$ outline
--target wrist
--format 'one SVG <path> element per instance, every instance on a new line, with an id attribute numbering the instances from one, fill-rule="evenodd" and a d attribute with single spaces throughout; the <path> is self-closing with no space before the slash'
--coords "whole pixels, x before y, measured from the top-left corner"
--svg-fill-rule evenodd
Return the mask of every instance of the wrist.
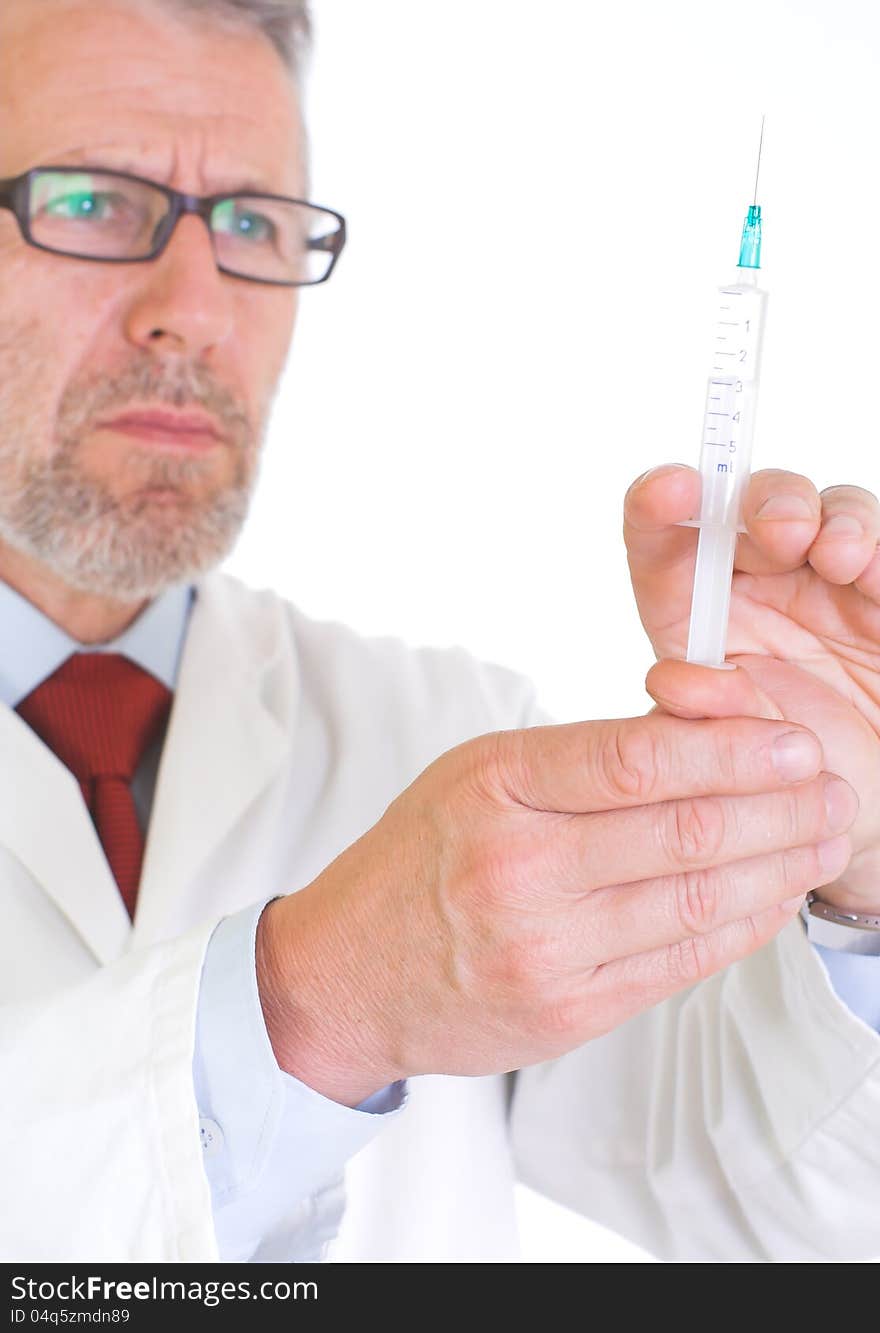
<path id="1" fill-rule="evenodd" d="M 356 922 L 342 922 L 334 909 L 333 894 L 321 877 L 297 893 L 270 902 L 261 914 L 256 937 L 256 968 L 260 999 L 268 1034 L 279 1067 L 320 1094 L 347 1106 L 355 1106 L 383 1087 L 407 1076 L 389 1052 L 388 1025 L 381 1010 L 381 986 L 370 986 L 376 980 L 359 961 L 357 945 L 364 937 Z"/>

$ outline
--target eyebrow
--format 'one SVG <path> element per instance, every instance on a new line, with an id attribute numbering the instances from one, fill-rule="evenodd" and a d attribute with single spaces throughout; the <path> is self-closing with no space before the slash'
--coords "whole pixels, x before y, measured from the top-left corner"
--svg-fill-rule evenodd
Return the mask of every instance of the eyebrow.
<path id="1" fill-rule="evenodd" d="M 122 172 L 155 180 L 159 183 L 167 185 L 167 181 L 162 181 L 161 174 L 154 175 L 140 163 L 132 161 L 130 157 L 121 159 L 115 162 L 106 160 L 105 151 L 99 148 L 92 150 L 75 150 L 54 161 L 57 166 L 82 166 L 110 172 Z M 210 194 L 254 193 L 284 193 L 280 189 L 261 181 L 258 176 L 248 177 L 218 177 Z"/>

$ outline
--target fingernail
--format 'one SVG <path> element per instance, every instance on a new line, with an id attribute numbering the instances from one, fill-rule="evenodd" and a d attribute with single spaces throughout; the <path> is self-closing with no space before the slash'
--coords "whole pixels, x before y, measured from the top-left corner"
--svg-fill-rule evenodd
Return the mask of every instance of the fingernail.
<path id="1" fill-rule="evenodd" d="M 799 896 L 791 898 L 780 903 L 781 910 L 792 914 L 800 910 L 805 900 L 805 895 L 799 895 Z"/>
<path id="2" fill-rule="evenodd" d="M 822 536 L 829 534 L 836 537 L 857 538 L 864 538 L 864 529 L 861 523 L 854 517 L 847 515 L 836 515 L 828 520 L 823 526 Z"/>
<path id="3" fill-rule="evenodd" d="M 813 776 L 818 772 L 821 761 L 821 750 L 817 741 L 805 732 L 789 732 L 778 737 L 774 743 L 772 751 L 774 764 L 779 775 L 787 781 L 797 781 Z"/>
<path id="4" fill-rule="evenodd" d="M 688 466 L 684 464 L 662 464 L 651 468 L 636 478 L 629 488 L 632 491 L 639 487 L 650 478 L 654 478 L 662 473 L 668 473 L 678 470 L 688 470 Z"/>
<path id="5" fill-rule="evenodd" d="M 814 510 L 807 500 L 800 496 L 793 494 L 778 494 L 768 498 L 758 509 L 756 517 L 763 519 L 784 520 L 802 520 L 814 518 Z"/>
<path id="6" fill-rule="evenodd" d="M 640 487 L 651 477 L 661 469 L 656 467 L 647 470 L 634 480 L 629 489 L 631 493 Z"/>
<path id="7" fill-rule="evenodd" d="M 850 860 L 851 852 L 850 839 L 846 834 L 817 844 L 817 853 L 822 871 L 828 882 L 838 877 L 842 872 Z"/>
<path id="8" fill-rule="evenodd" d="M 858 812 L 859 806 L 857 796 L 847 782 L 835 776 L 828 776 L 825 783 L 825 803 L 829 828 L 836 833 L 842 832 L 852 824 Z"/>

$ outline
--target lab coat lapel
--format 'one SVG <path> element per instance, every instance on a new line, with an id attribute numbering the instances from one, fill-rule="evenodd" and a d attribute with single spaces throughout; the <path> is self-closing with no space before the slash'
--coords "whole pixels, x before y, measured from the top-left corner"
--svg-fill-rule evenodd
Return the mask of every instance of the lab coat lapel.
<path id="1" fill-rule="evenodd" d="M 276 774 L 290 748 L 290 716 L 297 694 L 296 672 L 282 651 L 283 636 L 277 599 L 269 611 L 255 597 L 241 598 L 239 581 L 215 573 L 200 583 L 185 643 L 171 715 L 162 754 L 147 841 L 131 946 L 141 948 L 188 924 L 187 903 L 190 887 L 201 865 L 231 831 L 244 812 Z"/>
<path id="2" fill-rule="evenodd" d="M 122 953 L 130 932 L 129 918 L 75 777 L 14 710 L 0 705 L 0 839 L 54 901 L 101 963 L 113 962 Z"/>

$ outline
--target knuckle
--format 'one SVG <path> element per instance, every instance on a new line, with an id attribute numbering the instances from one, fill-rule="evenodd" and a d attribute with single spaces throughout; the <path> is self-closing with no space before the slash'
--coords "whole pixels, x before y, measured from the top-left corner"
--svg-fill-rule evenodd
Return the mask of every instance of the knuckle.
<path id="1" fill-rule="evenodd" d="M 786 793 L 781 797 L 782 803 L 780 822 L 780 830 L 786 844 L 794 846 L 813 834 L 821 832 L 825 825 L 825 806 L 821 784 L 813 783 L 809 787 Z"/>
<path id="2" fill-rule="evenodd" d="M 528 765 L 525 761 L 523 732 L 519 730 L 509 729 L 487 733 L 466 743 L 472 768 L 472 784 L 487 792 L 509 791 L 521 786 L 528 776 Z"/>
<path id="3" fill-rule="evenodd" d="M 670 808 L 668 835 L 671 851 L 677 862 L 686 868 L 712 862 L 719 856 L 728 835 L 728 817 L 725 807 L 718 798 L 700 797 L 675 801 Z"/>
<path id="4" fill-rule="evenodd" d="M 693 936 L 670 947 L 668 953 L 668 978 L 672 988 L 677 989 L 697 983 L 708 977 L 715 969 L 714 956 L 710 941 L 703 936 Z"/>
<path id="5" fill-rule="evenodd" d="M 743 747 L 738 731 L 726 723 L 714 729 L 714 755 L 716 763 L 716 778 L 735 785 L 740 779 L 744 764 L 752 758 L 754 753 L 751 747 Z"/>
<path id="6" fill-rule="evenodd" d="M 792 896 L 808 887 L 820 872 L 820 863 L 816 847 L 810 847 L 805 854 L 797 850 L 783 852 L 779 858 L 778 875 L 778 888 L 788 896 Z"/>
<path id="7" fill-rule="evenodd" d="M 492 985 L 500 987 L 508 996 L 527 1001 L 532 1007 L 542 1000 L 548 977 L 554 972 L 557 959 L 557 948 L 549 935 L 523 932 L 508 937 L 494 950 L 494 961 L 489 979 Z"/>
<path id="8" fill-rule="evenodd" d="M 766 941 L 757 916 L 749 915 L 732 924 L 717 941 L 710 967 L 710 972 L 717 972 L 751 953 Z"/>
<path id="9" fill-rule="evenodd" d="M 600 775 L 608 793 L 613 799 L 625 798 L 641 804 L 649 802 L 657 785 L 662 766 L 661 742 L 654 729 L 644 725 L 634 727 L 616 726 L 605 739 L 599 754 Z"/>
<path id="10" fill-rule="evenodd" d="M 672 991 L 700 983 L 756 949 L 765 941 L 759 921 L 752 915 L 704 936 L 694 936 L 668 947 L 666 960 L 668 989 Z"/>
<path id="11" fill-rule="evenodd" d="M 456 869 L 469 886 L 474 910 L 480 912 L 488 928 L 500 929 L 504 923 L 519 927 L 540 910 L 545 897 L 545 887 L 554 869 L 552 859 L 545 846 L 529 829 L 500 826 L 487 831 L 483 827 L 463 838 L 463 845 L 456 849 Z"/>
<path id="12" fill-rule="evenodd" d="M 678 924 L 688 936 L 701 935 L 707 933 L 712 927 L 716 916 L 718 903 L 718 891 L 717 876 L 703 870 L 688 870 L 676 878 Z"/>
<path id="13" fill-rule="evenodd" d="M 507 992 L 518 994 L 531 989 L 534 966 L 533 951 L 520 936 L 506 939 L 496 952 L 496 960 L 492 981 L 501 984 Z"/>

